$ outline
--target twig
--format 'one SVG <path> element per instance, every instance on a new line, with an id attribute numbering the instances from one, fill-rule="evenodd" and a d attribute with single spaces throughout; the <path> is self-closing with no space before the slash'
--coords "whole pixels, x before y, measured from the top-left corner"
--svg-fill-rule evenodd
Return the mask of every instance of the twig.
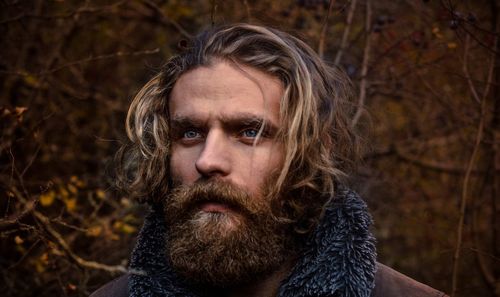
<path id="1" fill-rule="evenodd" d="M 122 265 L 108 265 L 100 263 L 93 261 L 89 261 L 82 258 L 75 254 L 59 232 L 56 231 L 52 226 L 49 218 L 48 218 L 43 214 L 35 209 L 33 209 L 32 212 L 35 217 L 42 226 L 50 236 L 54 239 L 56 244 L 58 244 L 69 258 L 73 261 L 80 266 L 93 269 L 102 270 L 112 273 L 125 273 L 130 271 L 124 266 Z M 11 190 L 14 195 L 24 204 L 30 203 L 15 187 L 12 187 Z"/>
<path id="2" fill-rule="evenodd" d="M 27 258 L 30 253 L 41 240 L 42 239 L 37 239 L 24 253 L 19 260 L 18 260 L 7 268 L 7 270 L 10 270 L 14 268 L 20 264 Z"/>
<path id="3" fill-rule="evenodd" d="M 490 287 L 495 288 L 495 284 L 496 282 L 495 277 L 493 273 L 489 268 L 487 264 L 483 254 L 479 249 L 480 244 L 477 229 L 477 212 L 475 209 L 473 212 L 472 224 L 472 228 L 474 244 L 475 248 L 474 251 L 481 273 L 486 281 Z"/>
<path id="4" fill-rule="evenodd" d="M 494 174 L 493 177 L 493 185 L 490 197 L 490 200 L 492 212 L 491 218 L 492 234 L 492 241 L 491 241 L 493 253 L 498 257 L 500 257 L 500 182 L 500 175 Z M 492 154 L 491 158 L 494 170 L 500 170 L 500 100 L 496 99 L 494 103 L 493 108 L 493 117 L 491 121 L 491 127 L 493 131 L 492 144 L 491 150 Z M 500 4 L 495 0 L 489 0 L 490 4 L 492 16 L 492 30 L 499 32 L 500 28 L 498 28 L 500 22 L 499 18 Z M 496 84 L 493 93 L 493 97 L 497 99 L 500 95 L 500 73 L 497 68 L 494 78 Z M 495 65 L 499 68 L 500 59 L 497 54 Z M 497 41 L 496 46 L 497 52 L 500 48 L 498 42 Z M 498 291 L 500 294 L 500 287 Z"/>
<path id="5" fill-rule="evenodd" d="M 212 1 L 211 18 L 211 27 L 214 27 L 215 25 L 215 17 L 217 8 L 217 4 L 216 0 L 212 0 L 211 3 Z"/>
<path id="6" fill-rule="evenodd" d="M 50 15 L 43 15 L 35 13 L 36 14 L 30 13 L 20 13 L 19 15 L 9 18 L 0 21 L 0 25 L 12 22 L 18 21 L 24 18 L 35 18 L 48 20 L 53 19 L 65 19 L 74 17 L 76 15 L 87 13 L 110 13 L 114 11 L 118 7 L 122 5 L 128 1 L 123 0 L 110 5 L 99 7 L 92 7 L 84 6 L 77 9 L 73 11 L 66 13 Z"/>
<path id="7" fill-rule="evenodd" d="M 94 57 L 91 56 L 87 58 L 74 61 L 67 63 L 45 71 L 40 72 L 37 74 L 29 73 L 25 71 L 0 71 L 0 73 L 6 73 L 13 74 L 21 76 L 43 76 L 48 74 L 52 74 L 66 68 L 80 64 L 95 61 L 108 59 L 117 57 L 147 55 L 159 53 L 159 48 L 155 49 L 138 51 L 130 52 L 123 52 L 119 51 L 114 53 L 96 56 Z"/>
<path id="8" fill-rule="evenodd" d="M 340 46 L 338 51 L 334 60 L 334 65 L 339 65 L 342 56 L 347 44 L 347 40 L 350 32 L 351 27 L 357 0 L 351 0 L 351 4 L 349 9 L 345 27 L 343 33 L 343 34 Z M 368 6 L 368 2 L 367 0 L 367 4 Z"/>
<path id="9" fill-rule="evenodd" d="M 462 17 L 460 20 L 470 25 L 476 29 L 482 32 L 489 34 L 495 35 L 499 35 L 500 33 L 495 31 L 494 27 L 490 30 L 487 29 L 479 26 L 477 22 L 471 21 L 466 18 Z M 453 15 L 455 14 L 455 10 L 453 6 L 452 6 L 450 2 L 449 1 L 447 6 L 442 0 L 441 2 L 441 6 L 445 8 L 451 14 L 449 15 Z M 489 2 L 491 3 L 492 1 L 496 1 L 494 0 L 493 0 Z M 494 11 L 491 12 L 494 13 Z"/>
<path id="10" fill-rule="evenodd" d="M 152 10 L 155 14 L 155 15 L 159 17 L 160 22 L 166 25 L 169 25 L 173 27 L 177 30 L 185 37 L 191 40 L 192 36 L 192 35 L 185 30 L 180 24 L 170 18 L 166 16 L 160 7 L 152 1 L 148 0 L 143 0 L 143 3 Z"/>
<path id="11" fill-rule="evenodd" d="M 472 81 L 470 74 L 468 70 L 468 56 L 470 44 L 470 34 L 467 34 L 464 47 L 464 55 L 462 64 L 463 64 L 462 70 L 463 70 L 466 79 L 469 86 L 469 88 L 476 102 L 480 103 L 480 99 L 475 86 Z"/>
<path id="12" fill-rule="evenodd" d="M 65 68 L 84 63 L 94 61 L 107 59 L 116 57 L 129 56 L 149 55 L 158 53 L 160 51 L 159 48 L 155 48 L 157 49 L 128 52 L 123 52 L 119 51 L 111 54 L 102 55 L 94 57 L 90 57 L 83 59 L 67 63 L 52 69 L 45 71 L 41 73 L 42 75 L 49 74 L 59 71 Z"/>
<path id="13" fill-rule="evenodd" d="M 490 46 L 482 40 L 479 38 L 465 27 L 462 27 L 466 34 L 471 35 L 472 38 L 482 47 L 493 54 L 500 55 L 500 52 L 494 47 Z M 494 35 L 496 39 L 498 37 L 499 33 L 495 34 Z"/>
<path id="14" fill-rule="evenodd" d="M 480 27 L 476 24 L 472 23 L 465 18 L 457 16 L 455 8 L 453 6 L 451 1 L 447 1 L 449 5 L 445 5 L 444 1 L 441 1 L 442 6 L 447 10 L 453 18 L 457 18 L 460 23 L 466 22 L 476 29 L 477 29 L 487 34 L 491 34 L 496 38 L 498 38 L 500 34 L 499 32 L 493 31 L 496 29 L 488 30 Z M 467 27 L 463 25 L 459 27 L 468 35 L 469 35 L 482 47 L 493 54 L 500 55 L 500 53 L 496 47 L 492 47 L 487 44 L 470 31 Z"/>
<path id="15" fill-rule="evenodd" d="M 468 247 L 468 249 L 474 252 L 480 253 L 484 256 L 485 256 L 490 259 L 495 261 L 500 262 L 500 258 L 496 257 L 496 256 L 479 249 L 471 247 Z"/>
<path id="16" fill-rule="evenodd" d="M 49 220 L 52 222 L 56 223 L 60 225 L 76 231 L 82 232 L 83 233 L 88 232 L 88 229 L 86 228 L 82 228 L 65 222 L 59 217 L 58 217 L 54 219 Z"/>
<path id="17" fill-rule="evenodd" d="M 449 109 L 451 111 L 450 114 L 454 122 L 460 122 L 461 118 L 460 119 L 460 115 L 456 115 L 456 112 L 452 109 L 452 105 L 449 103 L 453 101 L 453 100 L 448 94 L 439 92 L 421 75 L 420 71 L 416 70 L 415 73 L 417 77 L 424 87 L 432 94 L 435 99 L 435 101 L 445 108 Z"/>
<path id="18" fill-rule="evenodd" d="M 38 154 L 40 150 L 41 146 L 39 143 L 35 152 L 30 159 L 28 163 L 21 173 L 21 176 L 24 176 L 25 174 L 32 165 Z"/>
<path id="19" fill-rule="evenodd" d="M 475 100 L 480 102 L 480 120 L 478 126 L 474 148 L 469 161 L 463 183 L 461 198 L 460 213 L 457 235 L 457 239 L 454 256 L 454 262 L 452 274 L 452 284 L 451 297 L 456 296 L 458 281 L 459 263 L 461 251 L 464 223 L 467 204 L 470 178 L 479 150 L 483 135 L 486 115 L 485 116 L 486 108 L 487 98 L 493 77 L 495 62 L 495 54 L 492 53 L 491 61 L 488 73 L 488 77 L 486 86 L 481 98 L 478 97 L 478 94 L 473 84 L 469 82 L 469 87 L 471 88 L 471 92 Z M 465 48 L 464 63 L 466 63 L 470 39 L 469 39 L 467 34 Z M 498 41 L 498 37 L 496 37 L 494 43 L 496 48 Z M 466 66 L 464 64 L 464 70 L 467 70 Z"/>
<path id="20" fill-rule="evenodd" d="M 21 213 L 14 218 L 6 219 L 0 219 L 0 231 L 2 231 L 9 228 L 13 225 L 15 225 L 19 223 L 19 221 L 33 210 L 36 204 L 35 202 L 31 202 L 29 203 L 23 204 L 24 208 Z"/>
<path id="21" fill-rule="evenodd" d="M 358 104 L 356 112 L 352 120 L 351 125 L 353 127 L 355 127 L 360 118 L 364 108 L 364 103 L 366 98 L 367 88 L 367 79 L 368 65 L 370 56 L 371 40 L 371 0 L 366 0 L 366 17 L 365 22 L 366 40 L 364 49 L 362 66 L 361 75 L 360 90 Z"/>
<path id="22" fill-rule="evenodd" d="M 248 23 L 251 23 L 252 21 L 252 16 L 250 6 L 248 2 L 248 0 L 243 0 L 247 15 L 247 19 Z"/>
<path id="23" fill-rule="evenodd" d="M 394 151 L 399 158 L 412 164 L 423 168 L 440 172 L 444 173 L 455 174 L 463 174 L 467 172 L 467 168 L 460 167 L 444 164 L 436 161 L 424 160 L 418 158 L 407 153 L 403 150 L 396 147 Z M 475 169 L 471 171 L 471 174 L 483 174 L 486 172 Z"/>
<path id="24" fill-rule="evenodd" d="M 323 23 L 319 41 L 318 52 L 320 58 L 324 58 L 324 53 L 326 34 L 328 26 L 328 22 L 334 5 L 335 4 L 335 0 L 330 0 L 329 2 L 329 6 L 327 14 Z"/>
<path id="25" fill-rule="evenodd" d="M 469 188 L 469 182 L 472 170 L 476 160 L 480 145 L 483 136 L 484 124 L 484 112 L 486 99 L 481 104 L 481 116 L 477 132 L 474 148 L 471 156 L 468 162 L 462 189 L 460 209 L 460 214 L 458 227 L 457 234 L 457 239 L 454 256 L 454 262 L 452 276 L 452 284 L 451 297 L 457 296 L 456 295 L 458 281 L 459 261 L 460 257 L 461 249 L 466 208 Z"/>

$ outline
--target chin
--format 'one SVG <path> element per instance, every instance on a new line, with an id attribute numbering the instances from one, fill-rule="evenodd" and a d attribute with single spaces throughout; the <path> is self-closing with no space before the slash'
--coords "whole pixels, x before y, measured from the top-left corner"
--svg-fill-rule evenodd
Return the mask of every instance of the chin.
<path id="1" fill-rule="evenodd" d="M 237 230 L 242 223 L 241 220 L 242 220 L 241 216 L 231 212 L 212 212 L 198 211 L 193 217 L 190 222 L 193 226 L 201 232 L 220 233 L 220 236 Z"/>

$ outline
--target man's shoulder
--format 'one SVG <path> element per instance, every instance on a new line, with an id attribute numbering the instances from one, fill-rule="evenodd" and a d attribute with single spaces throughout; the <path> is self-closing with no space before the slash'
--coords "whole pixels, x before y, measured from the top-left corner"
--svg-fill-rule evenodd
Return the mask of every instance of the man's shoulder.
<path id="1" fill-rule="evenodd" d="M 127 297 L 128 295 L 128 274 L 126 274 L 113 280 L 103 286 L 91 294 L 90 297 Z"/>
<path id="2" fill-rule="evenodd" d="M 401 273 L 387 266 L 377 262 L 377 271 L 375 277 L 375 287 L 371 295 L 373 297 L 394 297 L 398 296 L 415 297 L 446 297 L 447 295 L 424 284 L 420 283 Z M 106 284 L 90 295 L 90 297 L 124 297 L 128 296 L 128 273 Z"/>
<path id="3" fill-rule="evenodd" d="M 375 287 L 371 295 L 373 297 L 382 297 L 380 296 L 389 297 L 401 296 L 414 297 L 446 297 L 447 295 L 424 284 L 420 283 L 413 279 L 387 266 L 377 262 L 377 271 L 375 277 Z"/>

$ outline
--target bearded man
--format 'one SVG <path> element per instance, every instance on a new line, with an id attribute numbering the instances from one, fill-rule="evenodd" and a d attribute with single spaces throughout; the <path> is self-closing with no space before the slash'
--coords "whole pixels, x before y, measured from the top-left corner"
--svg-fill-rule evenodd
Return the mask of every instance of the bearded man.
<path id="1" fill-rule="evenodd" d="M 132 196 L 141 198 L 151 204 L 151 213 L 147 216 L 131 258 L 130 273 L 112 282 L 95 292 L 92 296 L 342 296 L 445 296 L 439 292 L 376 262 L 375 240 L 369 230 L 372 221 L 365 204 L 357 195 L 344 186 L 344 179 L 355 163 L 358 152 L 357 138 L 350 126 L 349 83 L 343 74 L 326 65 L 308 45 L 293 36 L 272 28 L 245 24 L 220 26 L 203 32 L 180 54 L 170 59 L 159 74 L 145 85 L 131 104 L 127 120 L 127 131 L 132 143 L 121 152 L 122 184 Z"/>

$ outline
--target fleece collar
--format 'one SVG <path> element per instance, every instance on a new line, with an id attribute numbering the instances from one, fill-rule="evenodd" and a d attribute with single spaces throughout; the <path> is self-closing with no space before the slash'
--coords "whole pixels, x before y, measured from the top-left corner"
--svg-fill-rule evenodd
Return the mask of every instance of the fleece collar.
<path id="1" fill-rule="evenodd" d="M 329 204 L 320 223 L 306 244 L 305 251 L 287 279 L 283 281 L 277 297 L 293 297 L 297 296 L 306 297 L 321 296 L 344 297 L 369 297 L 374 285 L 374 277 L 376 269 L 376 255 L 375 240 L 369 229 L 372 223 L 372 219 L 363 200 L 353 191 L 346 189 L 340 189 L 335 197 Z M 166 227 L 162 212 L 159 207 L 153 207 L 151 212 L 146 218 L 131 259 L 130 271 L 136 271 L 129 277 L 129 292 L 131 297 L 198 297 L 172 269 L 165 254 Z"/>

